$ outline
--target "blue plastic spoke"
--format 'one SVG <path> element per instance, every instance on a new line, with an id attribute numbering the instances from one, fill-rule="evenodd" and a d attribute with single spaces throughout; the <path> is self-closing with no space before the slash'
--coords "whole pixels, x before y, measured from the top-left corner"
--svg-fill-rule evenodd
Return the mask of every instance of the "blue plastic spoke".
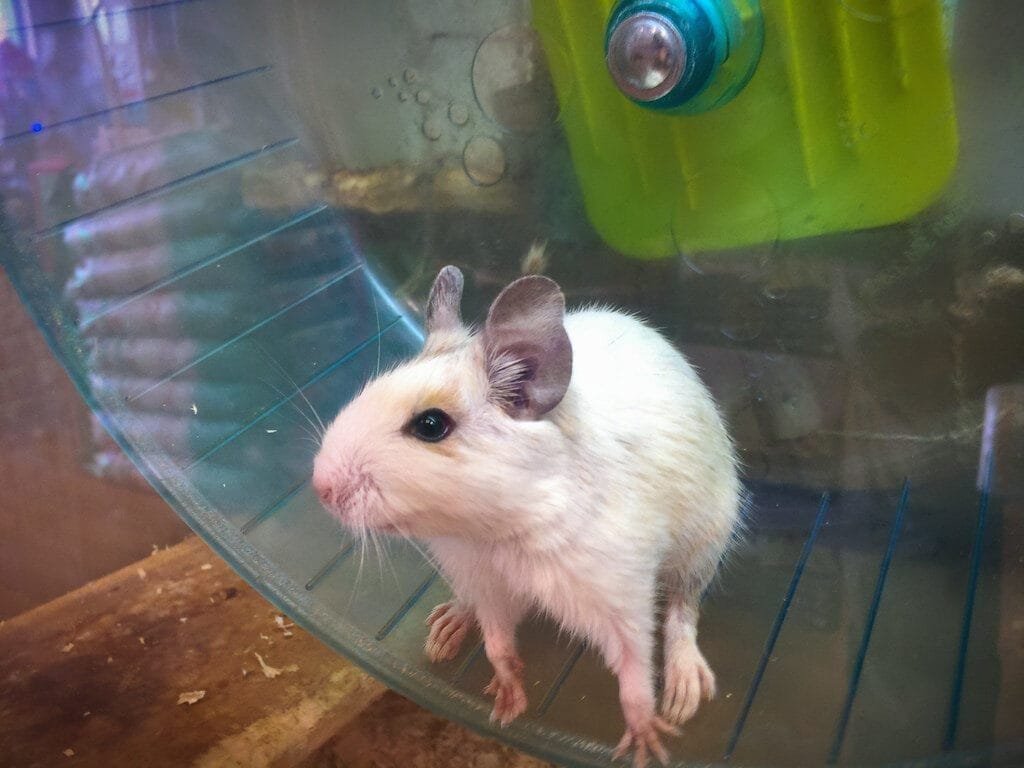
<path id="1" fill-rule="evenodd" d="M 960 712 L 969 641 L 982 556 L 990 497 L 992 472 L 992 454 L 990 454 L 985 465 L 983 487 L 980 495 L 975 533 L 971 549 L 968 584 L 961 625 L 960 637 L 951 695 L 949 712 L 942 746 L 943 750 L 951 750 L 955 745 Z"/>
<path id="2" fill-rule="evenodd" d="M 735 751 L 772 654 L 820 530 L 826 518 L 830 505 L 830 495 L 826 492 L 822 496 L 816 516 L 797 562 L 786 593 L 784 597 L 770 631 L 739 715 L 737 719 L 722 759 L 729 759 Z"/>
<path id="3" fill-rule="evenodd" d="M 577 642 L 574 647 L 572 652 L 546 693 L 536 711 L 536 717 L 543 717 L 556 699 L 558 693 L 561 689 L 571 672 L 585 651 L 585 644 L 582 642 Z"/>
<path id="4" fill-rule="evenodd" d="M 283 507 L 309 485 L 310 479 L 306 478 L 291 489 L 285 495 L 263 510 L 248 520 L 241 526 L 240 530 L 243 535 L 248 534 L 261 523 Z"/>
<path id="5" fill-rule="evenodd" d="M 304 587 L 307 591 L 311 591 L 331 572 L 349 557 L 354 550 L 355 546 L 354 542 L 350 542 L 317 571 L 306 583 Z"/>
<path id="6" fill-rule="evenodd" d="M 833 742 L 829 752 L 828 763 L 833 764 L 837 762 L 842 747 L 866 658 L 889 570 L 903 525 L 910 489 L 909 479 L 905 479 L 895 518 L 890 531 L 887 547 L 881 562 L 873 596 L 868 610 L 865 627 L 855 661 L 842 711 L 839 717 Z"/>
<path id="7" fill-rule="evenodd" d="M 154 292 L 168 287 L 194 273 L 210 266 L 287 230 L 323 212 L 328 206 L 321 204 L 300 213 L 277 226 L 228 249 L 208 256 L 188 266 L 175 271 L 158 281 L 133 291 L 121 300 L 86 318 L 78 325 L 83 333 L 94 323 L 100 319 L 120 310 L 137 300 Z"/>
<path id="8" fill-rule="evenodd" d="M 436 570 L 423 580 L 408 598 L 388 620 L 380 630 L 374 636 L 377 641 L 382 641 L 390 634 L 424 595 L 438 577 Z"/>
<path id="9" fill-rule="evenodd" d="M 272 69 L 272 65 L 263 65 L 215 78 L 114 106 L 46 124 L 36 123 L 29 129 L 0 137 L 0 141 L 9 141 L 26 137 L 86 121 L 99 117 L 157 102 L 204 88 L 214 86 L 251 75 L 268 71 Z"/>
<path id="10" fill-rule="evenodd" d="M 329 280 L 296 299 L 217 346 L 141 391 L 128 398 L 129 402 L 135 401 L 226 349 L 266 326 L 286 313 L 340 282 L 360 269 L 362 265 L 355 265 L 336 274 Z"/>
<path id="11" fill-rule="evenodd" d="M 213 175 L 245 164 L 253 160 L 297 144 L 299 140 L 293 136 L 264 145 L 259 148 L 192 173 L 91 211 L 70 218 L 34 233 L 31 239 L 33 244 L 59 233 L 72 224 L 92 218 L 132 203 L 152 198 L 177 188 L 186 186 Z"/>
<path id="12" fill-rule="evenodd" d="M 36 24 L 7 28 L 6 33 L 20 33 L 28 31 L 45 29 L 68 25 L 76 25 L 83 26 L 93 23 L 99 18 L 106 18 L 149 11 L 153 11 L 186 4 L 201 2 L 209 0 L 165 0 L 148 5 L 128 7 L 108 10 L 98 8 L 88 16 L 64 18 Z"/>

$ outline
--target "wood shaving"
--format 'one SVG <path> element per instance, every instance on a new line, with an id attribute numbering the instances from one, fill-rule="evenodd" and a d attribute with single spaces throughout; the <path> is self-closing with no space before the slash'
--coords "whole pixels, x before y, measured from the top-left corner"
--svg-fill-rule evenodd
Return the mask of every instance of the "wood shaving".
<path id="1" fill-rule="evenodd" d="M 139 643 L 144 646 L 146 644 L 145 639 L 144 637 L 140 636 L 138 638 Z"/>
<path id="2" fill-rule="evenodd" d="M 213 566 L 209 563 L 204 563 L 206 564 L 201 565 L 200 570 L 206 571 L 211 570 Z"/>
<path id="3" fill-rule="evenodd" d="M 268 636 L 262 633 L 260 633 L 259 637 L 265 641 L 270 642 L 271 638 Z"/>
<path id="4" fill-rule="evenodd" d="M 275 618 L 275 622 L 278 628 L 282 630 L 283 637 L 288 638 L 295 636 L 290 630 L 290 628 L 295 626 L 293 622 L 288 622 L 283 615 L 277 615 Z"/>
<path id="5" fill-rule="evenodd" d="M 85 711 L 82 716 L 83 718 L 88 717 L 92 714 L 91 711 Z"/>
<path id="6" fill-rule="evenodd" d="M 263 674 L 268 678 L 272 679 L 285 672 L 297 672 L 300 667 L 296 664 L 290 664 L 282 668 L 276 668 L 267 664 L 259 653 L 254 653 L 261 667 Z"/>
<path id="7" fill-rule="evenodd" d="M 74 643 L 68 643 L 62 647 L 61 650 L 62 653 L 69 653 L 74 647 Z"/>
<path id="8" fill-rule="evenodd" d="M 107 663 L 109 664 L 113 663 L 113 658 L 112 656 L 108 656 L 107 659 Z"/>
<path id="9" fill-rule="evenodd" d="M 70 748 L 66 748 L 68 749 L 63 750 L 63 754 L 67 757 L 72 757 L 75 755 L 75 751 Z"/>
<path id="10" fill-rule="evenodd" d="M 342 170 L 333 175 L 333 189 L 342 207 L 365 210 L 378 215 L 392 212 L 421 210 L 430 184 L 430 178 L 413 170 L 396 164 L 389 167 L 370 171 L 356 171 Z"/>
<path id="11" fill-rule="evenodd" d="M 144 568 L 139 567 L 138 569 L 137 567 L 137 574 L 140 579 L 145 580 L 147 576 L 147 573 Z"/>
<path id="12" fill-rule="evenodd" d="M 162 595 L 163 591 L 163 588 L 161 587 L 157 587 L 156 592 L 157 595 Z"/>
<path id="13" fill-rule="evenodd" d="M 188 621 L 188 617 L 179 617 L 179 622 L 181 623 L 185 623 Z"/>
<path id="14" fill-rule="evenodd" d="M 480 188 L 467 176 L 462 162 L 453 160 L 439 168 L 433 167 L 424 169 L 397 164 L 367 171 L 343 169 L 333 173 L 330 186 L 326 191 L 336 205 L 345 208 L 363 210 L 377 215 L 435 210 L 466 210 L 496 212 L 511 211 L 515 205 L 514 188 L 509 183 Z"/>
<path id="15" fill-rule="evenodd" d="M 177 702 L 178 705 L 185 704 L 192 705 L 205 698 L 206 690 L 197 690 L 195 691 L 189 691 L 180 693 Z"/>
<path id="16" fill-rule="evenodd" d="M 282 674 L 284 670 L 273 667 L 267 664 L 259 653 L 254 653 L 254 654 L 260 665 L 261 670 L 265 677 L 269 679 L 273 679 Z"/>

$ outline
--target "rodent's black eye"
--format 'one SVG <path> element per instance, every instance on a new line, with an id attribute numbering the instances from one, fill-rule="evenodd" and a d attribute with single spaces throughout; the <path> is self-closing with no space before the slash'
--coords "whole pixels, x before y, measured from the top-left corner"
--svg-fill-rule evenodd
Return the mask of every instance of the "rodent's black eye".
<path id="1" fill-rule="evenodd" d="M 454 426 L 454 422 L 444 411 L 435 408 L 426 410 L 414 417 L 410 424 L 409 429 L 412 434 L 419 439 L 428 442 L 439 442 L 450 434 Z"/>

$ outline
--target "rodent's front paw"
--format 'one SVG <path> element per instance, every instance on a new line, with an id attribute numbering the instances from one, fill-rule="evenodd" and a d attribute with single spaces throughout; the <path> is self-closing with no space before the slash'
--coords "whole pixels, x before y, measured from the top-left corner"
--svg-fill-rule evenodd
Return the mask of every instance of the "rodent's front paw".
<path id="1" fill-rule="evenodd" d="M 665 685 L 663 695 L 661 712 L 666 721 L 674 725 L 681 725 L 692 717 L 696 713 L 702 699 L 710 700 L 714 698 L 716 686 L 714 674 L 695 643 L 691 641 L 681 645 L 665 656 Z"/>
<path id="2" fill-rule="evenodd" d="M 450 660 L 455 657 L 474 620 L 473 613 L 453 601 L 441 604 L 435 607 L 426 620 L 430 628 L 425 647 L 426 656 L 434 663 Z"/>
<path id="3" fill-rule="evenodd" d="M 497 721 L 503 726 L 507 725 L 524 712 L 527 707 L 527 699 L 520 675 L 504 673 L 495 675 L 488 686 L 484 689 L 484 693 L 495 695 L 495 702 L 490 718 L 492 722 Z"/>

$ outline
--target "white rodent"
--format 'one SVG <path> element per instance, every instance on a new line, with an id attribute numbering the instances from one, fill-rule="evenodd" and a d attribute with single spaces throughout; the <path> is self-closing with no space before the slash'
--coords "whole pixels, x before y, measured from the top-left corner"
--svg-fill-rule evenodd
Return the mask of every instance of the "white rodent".
<path id="1" fill-rule="evenodd" d="M 616 754 L 634 748 L 634 764 L 645 765 L 649 751 L 664 762 L 668 756 L 659 738 L 694 715 L 702 698 L 714 697 L 716 679 L 696 643 L 699 601 L 739 525 L 740 486 L 734 449 L 713 399 L 685 358 L 661 335 L 628 313 L 592 308 L 566 313 L 562 290 L 548 278 L 530 275 L 508 285 L 491 305 L 485 326 L 475 334 L 461 322 L 462 273 L 448 266 L 436 278 L 427 306 L 427 340 L 420 355 L 375 379 L 329 425 L 314 464 L 313 483 L 325 507 L 353 530 L 393 533 L 425 541 L 455 597 L 432 611 L 426 652 L 433 661 L 452 658 L 472 625 L 478 625 L 495 675 L 487 691 L 495 696 L 492 718 L 507 724 L 527 707 L 515 637 L 517 624 L 527 611 L 539 609 L 596 647 L 617 678 L 627 728 Z M 658 596 L 664 600 L 664 694 L 658 715 L 653 658 Z"/>

